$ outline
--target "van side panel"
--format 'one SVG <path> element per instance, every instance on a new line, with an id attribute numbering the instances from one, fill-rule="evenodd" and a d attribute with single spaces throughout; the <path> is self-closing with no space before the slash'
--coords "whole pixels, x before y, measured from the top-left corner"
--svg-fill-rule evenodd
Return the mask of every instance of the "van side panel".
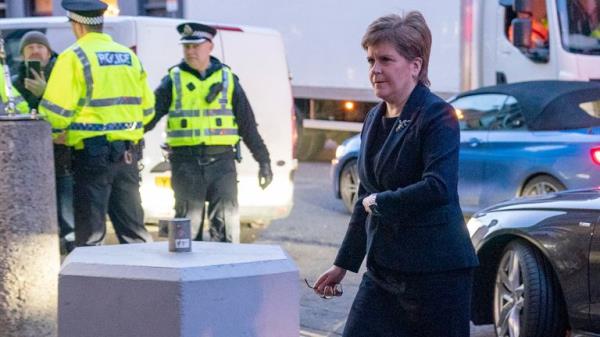
<path id="1" fill-rule="evenodd" d="M 241 215 L 244 222 L 245 212 L 258 213 L 267 219 L 285 216 L 291 211 L 293 187 L 290 175 L 295 168 L 295 162 L 292 157 L 292 95 L 284 47 L 280 35 L 275 33 L 228 31 L 219 31 L 225 52 L 222 61 L 231 67 L 247 95 L 254 112 L 260 133 L 270 153 L 274 178 L 272 184 L 264 191 L 258 187 L 258 165 L 247 148 L 243 145 L 242 152 L 243 160 L 238 166 L 239 192 L 239 202 L 245 209 Z"/>

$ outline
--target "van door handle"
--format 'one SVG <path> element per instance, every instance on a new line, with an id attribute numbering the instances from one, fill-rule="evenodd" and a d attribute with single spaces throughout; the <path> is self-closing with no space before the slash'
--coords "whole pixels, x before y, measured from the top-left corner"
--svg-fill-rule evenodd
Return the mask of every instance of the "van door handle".
<path id="1" fill-rule="evenodd" d="M 481 140 L 477 138 L 470 138 L 468 142 L 470 147 L 474 148 L 479 146 L 481 142 Z"/>

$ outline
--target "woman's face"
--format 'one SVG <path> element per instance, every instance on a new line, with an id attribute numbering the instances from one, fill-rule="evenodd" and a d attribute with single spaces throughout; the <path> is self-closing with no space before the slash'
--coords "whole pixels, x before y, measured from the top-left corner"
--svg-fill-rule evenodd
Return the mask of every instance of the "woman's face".
<path id="1" fill-rule="evenodd" d="M 392 102 L 397 98 L 404 98 L 409 96 L 416 83 L 421 67 L 421 58 L 410 61 L 400 55 L 390 43 L 384 42 L 367 47 L 367 58 L 369 65 L 369 77 L 376 96 L 387 102 Z"/>

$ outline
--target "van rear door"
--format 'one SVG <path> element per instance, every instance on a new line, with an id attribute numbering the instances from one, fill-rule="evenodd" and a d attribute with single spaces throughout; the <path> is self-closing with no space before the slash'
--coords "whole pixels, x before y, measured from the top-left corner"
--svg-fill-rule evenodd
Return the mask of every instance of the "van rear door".
<path id="1" fill-rule="evenodd" d="M 292 106 L 293 102 L 284 46 L 280 34 L 271 30 L 254 28 L 230 29 L 222 26 L 217 36 L 220 36 L 224 51 L 222 61 L 229 66 L 237 76 L 249 100 L 255 115 L 259 131 L 270 153 L 274 179 L 273 183 L 264 191 L 259 188 L 257 177 L 258 167 L 249 150 L 243 145 L 242 150 L 243 161 L 238 166 L 239 194 L 242 222 L 246 214 L 253 214 L 252 217 L 267 222 L 272 219 L 287 216 L 292 206 L 293 185 L 290 177 L 297 164 L 292 156 Z"/>

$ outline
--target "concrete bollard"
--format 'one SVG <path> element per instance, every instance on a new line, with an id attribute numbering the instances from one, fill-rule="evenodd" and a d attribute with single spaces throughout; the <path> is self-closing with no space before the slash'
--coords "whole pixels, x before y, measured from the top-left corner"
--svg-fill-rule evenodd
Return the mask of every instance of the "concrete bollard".
<path id="1" fill-rule="evenodd" d="M 296 265 L 279 246 L 217 243 L 213 242 L 193 242 L 192 252 L 176 253 L 168 252 L 168 242 L 76 248 L 64 262 L 59 277 L 59 337 L 101 336 L 106 337 L 255 337 L 299 337 L 299 277 Z"/>
<path id="2" fill-rule="evenodd" d="M 38 120 L 6 120 L 0 119 L 0 337 L 57 337 L 57 321 L 58 275 L 60 263 L 55 194 L 55 185 L 52 147 L 50 126 L 45 122 Z"/>

